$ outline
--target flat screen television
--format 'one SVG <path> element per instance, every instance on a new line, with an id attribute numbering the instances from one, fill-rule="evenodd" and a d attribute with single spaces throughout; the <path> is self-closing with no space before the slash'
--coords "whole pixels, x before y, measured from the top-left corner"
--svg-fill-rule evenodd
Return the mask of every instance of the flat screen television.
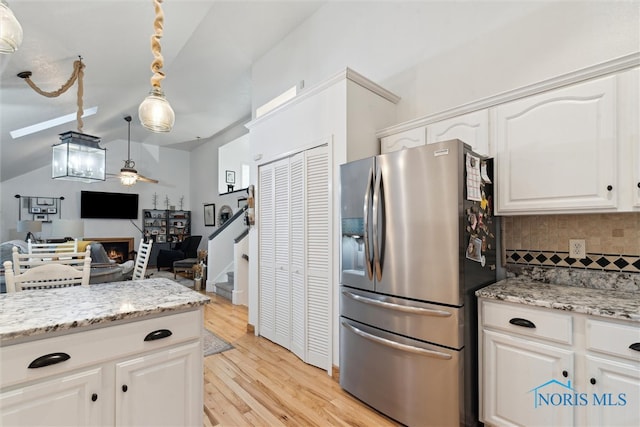
<path id="1" fill-rule="evenodd" d="M 81 191 L 81 218 L 106 219 L 138 219 L 138 205 L 139 195 L 130 193 L 97 192 L 93 191 Z"/>

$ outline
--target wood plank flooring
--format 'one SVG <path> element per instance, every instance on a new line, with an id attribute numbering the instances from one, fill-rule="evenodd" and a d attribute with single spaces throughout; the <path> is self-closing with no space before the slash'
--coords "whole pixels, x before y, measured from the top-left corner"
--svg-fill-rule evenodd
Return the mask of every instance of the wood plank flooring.
<path id="1" fill-rule="evenodd" d="M 265 339 L 246 332 L 248 311 L 246 307 L 233 305 L 227 300 L 208 293 L 212 300 L 205 308 L 205 327 L 233 345 L 234 349 L 206 357 L 204 361 L 204 426 L 397 426 L 398 424 L 364 405 L 342 390 L 338 384 L 325 371 L 306 364 L 289 351 Z"/>

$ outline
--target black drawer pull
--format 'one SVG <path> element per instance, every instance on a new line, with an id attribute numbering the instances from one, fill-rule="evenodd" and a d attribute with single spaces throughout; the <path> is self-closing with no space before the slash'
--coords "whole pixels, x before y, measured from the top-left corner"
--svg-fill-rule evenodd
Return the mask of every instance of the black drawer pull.
<path id="1" fill-rule="evenodd" d="M 563 377 L 567 378 L 568 376 L 568 371 L 564 370 L 562 372 Z"/>
<path id="2" fill-rule="evenodd" d="M 28 368 L 32 369 L 44 367 L 55 364 L 63 362 L 71 358 L 68 354 L 59 352 L 61 353 L 53 353 L 41 356 L 34 360 L 29 364 Z"/>
<path id="3" fill-rule="evenodd" d="M 591 378 L 590 381 L 591 384 L 594 385 L 597 383 L 597 382 L 595 378 Z"/>
<path id="4" fill-rule="evenodd" d="M 639 351 L 640 353 L 640 342 L 638 342 L 630 345 L 629 348 L 632 350 Z"/>
<path id="5" fill-rule="evenodd" d="M 147 335 L 144 339 L 144 341 L 151 341 L 166 338 L 172 335 L 171 331 L 167 329 L 161 329 L 152 332 Z"/>
<path id="6" fill-rule="evenodd" d="M 93 402 L 97 401 L 98 397 L 99 396 L 95 393 L 93 393 L 91 399 Z"/>
<path id="7" fill-rule="evenodd" d="M 513 318 L 509 320 L 509 323 L 518 326 L 529 328 L 534 328 L 536 327 L 534 323 L 526 319 L 520 318 Z"/>
<path id="8" fill-rule="evenodd" d="M 125 383 L 125 385 L 122 385 L 122 390 L 123 392 L 127 392 L 128 391 L 128 387 Z"/>

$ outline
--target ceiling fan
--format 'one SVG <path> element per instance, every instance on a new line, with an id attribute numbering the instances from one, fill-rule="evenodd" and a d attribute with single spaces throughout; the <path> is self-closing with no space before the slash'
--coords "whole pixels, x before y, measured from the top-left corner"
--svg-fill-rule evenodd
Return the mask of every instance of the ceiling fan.
<path id="1" fill-rule="evenodd" d="M 153 183 L 157 183 L 160 181 L 150 178 L 146 177 L 138 173 L 135 167 L 135 162 L 131 160 L 130 149 L 130 142 L 131 116 L 125 116 L 124 120 L 128 122 L 128 159 L 124 161 L 124 167 L 120 169 L 120 173 L 113 175 L 120 179 L 122 185 L 129 186 L 134 185 L 137 181 Z"/>

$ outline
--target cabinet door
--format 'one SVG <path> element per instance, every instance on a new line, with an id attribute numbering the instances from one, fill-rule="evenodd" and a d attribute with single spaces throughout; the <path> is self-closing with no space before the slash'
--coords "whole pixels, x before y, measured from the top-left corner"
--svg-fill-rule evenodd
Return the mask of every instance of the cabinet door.
<path id="1" fill-rule="evenodd" d="M 519 338 L 512 335 L 483 330 L 483 344 L 482 389 L 484 422 L 498 426 L 513 426 L 517 425 L 546 426 L 571 425 L 573 421 L 573 408 L 569 406 L 557 406 L 549 402 L 552 394 L 569 392 L 574 371 L 573 364 L 573 352 L 557 347 Z M 563 377 L 563 372 L 567 372 L 567 377 Z"/>
<path id="2" fill-rule="evenodd" d="M 549 212 L 595 212 L 605 210 L 616 210 L 618 189 L 616 177 L 617 143 L 616 76 L 609 76 L 519 100 L 496 107 L 493 112 L 497 160 L 497 214 Z"/>
<path id="3" fill-rule="evenodd" d="M 275 338 L 275 241 L 275 204 L 274 195 L 275 191 L 274 178 L 274 170 L 273 163 L 259 167 L 259 179 L 257 207 L 257 221 L 259 237 L 259 290 L 259 335 L 273 341 Z"/>
<path id="4" fill-rule="evenodd" d="M 110 388 L 103 387 L 102 378 L 102 367 L 77 373 L 69 374 L 53 379 L 17 389 L 0 394 L 0 426 L 98 426 L 104 424 L 102 417 L 106 412 L 105 405 L 112 401 L 104 394 L 113 392 Z"/>
<path id="5" fill-rule="evenodd" d="M 290 182 L 289 159 L 285 159 L 274 164 L 274 212 L 275 216 L 274 221 L 275 281 L 275 333 L 274 342 L 288 349 L 291 349 L 291 315 L 290 252 L 290 213 L 289 209 L 290 203 Z"/>
<path id="6" fill-rule="evenodd" d="M 588 425 L 597 426 L 640 426 L 640 363 L 622 363 L 612 360 L 586 355 L 586 377 L 584 383 L 584 388 L 587 393 L 588 400 L 586 421 Z"/>
<path id="7" fill-rule="evenodd" d="M 202 426 L 202 394 L 203 356 L 201 342 L 194 342 L 177 347 L 163 350 L 116 364 L 115 409 L 117 426 Z"/>
<path id="8" fill-rule="evenodd" d="M 427 126 L 427 144 L 455 139 L 459 139 L 471 146 L 473 151 L 479 154 L 486 156 L 492 155 L 489 144 L 489 114 L 487 109 L 484 109 L 434 123 Z"/>
<path id="9" fill-rule="evenodd" d="M 410 129 L 396 134 L 381 138 L 381 154 L 400 150 L 404 148 L 410 148 L 426 144 L 426 127 L 420 127 L 418 128 Z"/>
<path id="10" fill-rule="evenodd" d="M 290 220 L 291 257 L 290 261 L 291 271 L 291 351 L 301 359 L 306 360 L 306 308 L 305 269 L 305 190 L 304 186 L 305 182 L 304 152 L 292 156 L 290 163 L 290 181 L 291 185 L 290 210 L 289 216 Z"/>
<path id="11" fill-rule="evenodd" d="M 331 367 L 331 323 L 332 309 L 331 278 L 332 266 L 331 259 L 332 255 L 331 240 L 331 212 L 329 162 L 328 147 L 324 146 L 306 152 L 305 202 L 306 206 L 306 234 L 305 238 L 306 248 L 306 292 L 307 358 L 306 362 L 326 370 Z"/>

